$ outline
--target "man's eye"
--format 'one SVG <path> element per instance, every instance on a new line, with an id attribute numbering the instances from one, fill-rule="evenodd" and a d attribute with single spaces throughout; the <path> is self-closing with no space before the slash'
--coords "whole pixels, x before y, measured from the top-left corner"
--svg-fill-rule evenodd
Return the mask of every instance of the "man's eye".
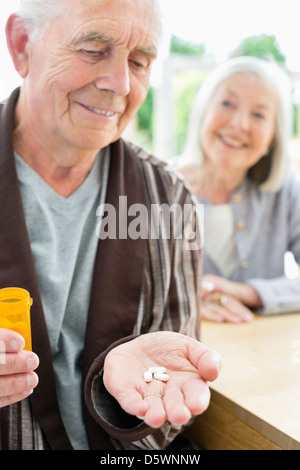
<path id="1" fill-rule="evenodd" d="M 131 59 L 130 63 L 135 70 L 139 72 L 145 72 L 149 70 L 150 66 L 150 65 L 149 61 L 145 60 L 137 60 Z"/>
<path id="2" fill-rule="evenodd" d="M 136 69 L 138 69 L 142 70 L 146 68 L 146 65 L 137 61 L 132 61 L 133 64 Z"/>
<path id="3" fill-rule="evenodd" d="M 83 49 L 79 52 L 81 52 L 81 54 L 87 57 L 95 59 L 99 59 L 103 57 L 104 56 L 104 52 L 100 50 L 89 50 Z"/>
<path id="4" fill-rule="evenodd" d="M 135 66 L 138 67 L 144 67 L 144 65 L 143 64 L 138 62 L 139 61 L 132 61 Z"/>

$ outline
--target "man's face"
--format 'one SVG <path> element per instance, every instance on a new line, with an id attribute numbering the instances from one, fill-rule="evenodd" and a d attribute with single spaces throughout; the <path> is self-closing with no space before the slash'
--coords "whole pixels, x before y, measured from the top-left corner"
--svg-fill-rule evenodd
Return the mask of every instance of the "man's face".
<path id="1" fill-rule="evenodd" d="M 79 149 L 99 149 L 118 139 L 145 99 L 148 91 L 151 64 L 157 51 L 159 36 L 159 22 L 153 0 L 64 0 L 64 16 L 55 19 L 40 40 L 29 42 L 28 72 L 24 82 L 24 89 L 29 109 L 28 118 L 33 129 L 41 135 L 46 142 L 53 138 L 61 148 L 73 146 Z"/>

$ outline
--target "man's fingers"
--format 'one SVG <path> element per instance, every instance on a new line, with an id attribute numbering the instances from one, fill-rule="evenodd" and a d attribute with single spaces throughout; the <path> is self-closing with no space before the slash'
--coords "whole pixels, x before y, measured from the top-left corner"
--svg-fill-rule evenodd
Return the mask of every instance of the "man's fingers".
<path id="1" fill-rule="evenodd" d="M 0 407 L 6 406 L 9 404 L 14 402 L 14 397 L 17 396 L 26 396 L 30 394 L 30 391 L 36 387 L 38 383 L 38 376 L 33 372 L 27 372 L 29 373 L 9 375 L 0 377 Z"/>
<path id="2" fill-rule="evenodd" d="M 148 395 L 144 400 L 148 403 L 148 408 L 143 418 L 145 423 L 149 426 L 153 428 L 159 428 L 165 423 L 167 418 L 167 414 L 165 408 L 163 399 L 158 396 L 154 395 Z"/>
<path id="3" fill-rule="evenodd" d="M 124 390 L 117 395 L 117 399 L 121 407 L 128 413 L 136 416 L 142 419 L 149 426 L 153 428 L 160 428 L 165 422 L 167 417 L 162 394 L 162 398 L 160 397 L 158 392 L 150 392 L 140 393 L 134 390 Z"/>
<path id="4" fill-rule="evenodd" d="M 18 333 L 11 330 L 0 328 L 0 354 L 12 352 L 17 352 L 21 351 L 24 347 L 25 345 L 25 341 L 23 337 Z"/>
<path id="5" fill-rule="evenodd" d="M 0 366 L 0 377 L 4 375 L 9 375 L 21 373 L 35 370 L 39 365 L 39 361 L 38 356 L 34 353 L 30 351 L 22 351 L 18 353 L 8 353 L 4 355 L 1 355 Z"/>
<path id="6" fill-rule="evenodd" d="M 190 420 L 192 416 L 191 412 L 185 401 L 185 397 L 182 392 L 178 387 L 171 387 L 167 389 L 164 399 L 164 404 L 167 414 L 167 418 L 169 422 L 175 425 L 183 425 L 187 424 Z"/>
<path id="7" fill-rule="evenodd" d="M 0 408 L 16 403 L 23 400 L 32 394 L 33 390 L 34 389 L 30 389 L 26 390 L 22 393 L 17 393 L 19 394 L 12 395 L 5 397 L 0 397 Z"/>
<path id="8" fill-rule="evenodd" d="M 196 416 L 202 414 L 206 410 L 209 405 L 210 401 L 210 391 L 208 385 L 205 383 L 194 380 L 184 384 L 183 388 L 183 392 L 186 406 L 187 406 L 192 416 Z"/>
<path id="9" fill-rule="evenodd" d="M 222 360 L 219 354 L 212 350 L 208 349 L 202 353 L 200 358 L 198 362 L 198 370 L 202 378 L 210 382 L 217 379 L 221 370 L 222 364 Z"/>
<path id="10" fill-rule="evenodd" d="M 222 366 L 222 360 L 220 355 L 215 351 L 207 347 L 203 344 L 195 340 L 190 340 L 188 347 L 188 355 L 187 359 L 196 367 L 201 377 L 206 381 L 213 381 L 217 379 L 221 370 Z"/>
<path id="11" fill-rule="evenodd" d="M 119 403 L 123 410 L 132 415 L 143 417 L 148 409 L 148 405 L 146 401 L 145 401 L 140 393 L 134 390 L 125 390 L 118 393 L 115 397 Z"/>
<path id="12" fill-rule="evenodd" d="M 29 396 L 38 383 L 38 377 L 34 370 L 39 366 L 39 360 L 37 355 L 30 351 L 23 350 L 25 344 L 24 340 L 19 334 L 9 330 L 4 329 L 0 329 L 0 408 L 19 401 Z"/>

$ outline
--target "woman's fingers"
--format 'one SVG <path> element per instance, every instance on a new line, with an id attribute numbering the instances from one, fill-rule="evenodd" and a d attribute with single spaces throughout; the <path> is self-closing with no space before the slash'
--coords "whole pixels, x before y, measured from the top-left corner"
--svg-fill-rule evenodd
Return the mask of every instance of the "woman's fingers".
<path id="1" fill-rule="evenodd" d="M 221 300 L 219 301 L 213 296 L 202 303 L 201 312 L 201 318 L 217 322 L 229 322 L 236 323 L 247 322 L 251 321 L 254 317 L 253 313 L 237 299 L 230 295 L 224 295 L 220 296 Z M 225 301 L 221 301 L 223 299 Z"/>

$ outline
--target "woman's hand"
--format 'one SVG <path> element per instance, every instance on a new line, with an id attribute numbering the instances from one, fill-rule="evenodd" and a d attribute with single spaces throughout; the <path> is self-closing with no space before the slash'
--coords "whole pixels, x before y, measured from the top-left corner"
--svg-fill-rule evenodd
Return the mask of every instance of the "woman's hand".
<path id="1" fill-rule="evenodd" d="M 114 396 L 124 410 L 128 413 L 142 418 L 146 424 L 154 428 L 160 427 L 167 421 L 175 425 L 182 425 L 188 423 L 192 416 L 200 414 L 207 408 L 210 400 L 210 393 L 207 381 L 214 381 L 218 376 L 221 365 L 221 359 L 218 354 L 197 341 L 181 334 L 170 332 L 158 332 L 143 335 L 112 350 L 106 357 L 104 368 L 104 384 L 109 393 Z M 144 379 L 144 372 L 153 366 L 165 366 L 169 379 L 166 383 L 156 379 L 147 384 Z"/>
<path id="2" fill-rule="evenodd" d="M 254 316 L 251 310 L 246 307 L 237 299 L 234 296 L 226 294 L 217 293 L 215 294 L 211 294 L 203 299 L 201 303 L 201 318 L 204 319 L 217 322 L 228 322 L 235 323 L 248 322 L 252 320 Z"/>
<path id="3" fill-rule="evenodd" d="M 255 289 L 246 284 L 230 281 L 218 276 L 207 275 L 202 278 L 201 305 L 201 318 L 219 322 L 225 321 L 238 323 L 251 321 L 254 316 L 250 309 L 262 307 L 261 299 Z"/>

